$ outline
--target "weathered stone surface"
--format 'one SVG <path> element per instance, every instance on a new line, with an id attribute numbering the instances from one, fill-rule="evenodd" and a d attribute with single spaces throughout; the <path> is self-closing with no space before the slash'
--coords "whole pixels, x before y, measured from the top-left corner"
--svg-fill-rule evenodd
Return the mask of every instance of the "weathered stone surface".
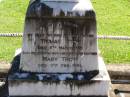
<path id="1" fill-rule="evenodd" d="M 107 88 L 106 83 L 105 81 L 91 81 L 93 82 L 89 81 L 85 81 L 84 85 L 82 81 L 79 81 L 79 86 L 78 84 L 77 86 L 78 82 L 74 81 L 73 82 L 71 81 L 66 81 L 68 82 L 64 81 L 56 82 L 50 81 L 52 82 L 46 81 L 45 82 L 39 81 L 26 81 L 28 80 L 23 81 L 18 80 L 18 82 L 16 79 L 16 82 L 14 80 L 9 84 L 12 84 L 12 88 L 10 85 L 10 95 L 15 95 L 13 96 L 22 95 L 36 95 L 41 96 L 39 95 L 48 96 L 55 96 L 53 95 L 62 96 L 72 96 L 70 95 L 76 96 L 80 95 L 84 96 L 87 95 L 85 96 L 96 95 L 94 96 L 98 95 L 102 95 L 103 96 L 108 94 L 107 90 L 108 86 Z M 14 84 L 13 84 L 14 82 L 16 83 Z"/>
<path id="2" fill-rule="evenodd" d="M 108 90 L 110 82 L 110 80 L 109 76 L 105 67 L 105 65 L 102 59 L 102 58 L 99 57 L 99 64 L 100 71 L 98 75 L 92 79 L 91 80 L 81 79 L 74 79 L 72 75 L 70 73 L 69 75 L 65 74 L 61 76 L 60 75 L 60 79 L 54 79 L 56 78 L 50 79 L 50 77 L 47 78 L 49 79 L 43 79 L 42 75 L 38 74 L 36 75 L 38 76 L 37 78 L 33 75 L 29 77 L 29 76 L 27 73 L 15 74 L 16 75 L 12 77 L 11 75 L 9 78 L 9 92 L 11 96 L 19 96 L 17 95 L 24 96 L 31 95 L 40 96 L 55 96 L 53 95 L 60 96 L 79 96 L 79 95 L 82 97 L 82 96 L 86 96 L 91 97 L 92 95 L 96 97 L 98 95 L 104 96 L 104 97 L 108 95 Z M 44 74 L 44 76 L 50 76 L 45 74 Z M 79 76 L 79 78 L 82 78 L 82 76 Z M 19 78 L 16 76 L 19 75 Z M 68 77 L 67 78 L 67 79 L 64 78 Z"/>
<path id="3" fill-rule="evenodd" d="M 97 49 L 97 45 L 96 22 L 96 18 L 91 4 L 89 0 L 70 1 L 62 1 L 64 2 L 45 0 L 37 0 L 31 3 L 30 4 L 27 13 L 25 24 L 25 29 L 23 39 L 23 46 L 22 51 L 21 62 L 20 66 L 21 70 L 32 72 L 56 73 L 63 73 L 82 72 L 86 72 L 98 70 L 97 57 L 98 56 Z"/>

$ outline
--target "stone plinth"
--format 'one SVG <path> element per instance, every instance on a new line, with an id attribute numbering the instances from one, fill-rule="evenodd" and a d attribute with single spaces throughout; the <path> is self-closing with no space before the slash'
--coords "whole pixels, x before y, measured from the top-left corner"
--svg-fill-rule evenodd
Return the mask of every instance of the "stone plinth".
<path id="1" fill-rule="evenodd" d="M 67 96 L 72 96 L 95 97 L 108 97 L 109 87 L 110 83 L 110 79 L 106 69 L 105 66 L 105 65 L 101 57 L 99 57 L 99 67 L 100 71 L 98 75 L 90 80 L 85 78 L 85 75 L 83 74 L 46 74 L 28 73 L 18 73 L 20 72 L 15 73 L 10 76 L 9 77 L 9 95 L 12 96 L 49 96 L 60 96 L 58 97 Z M 91 78 L 90 74 L 87 78 Z"/>

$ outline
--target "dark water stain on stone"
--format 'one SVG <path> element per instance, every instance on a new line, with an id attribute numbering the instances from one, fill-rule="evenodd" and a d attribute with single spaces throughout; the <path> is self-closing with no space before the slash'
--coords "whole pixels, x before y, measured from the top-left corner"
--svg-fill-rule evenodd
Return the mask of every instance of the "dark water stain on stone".
<path id="1" fill-rule="evenodd" d="M 31 17 L 29 16 L 34 17 L 48 16 L 52 16 L 53 14 L 53 9 L 46 5 L 47 4 L 41 3 L 41 1 L 40 0 L 36 0 L 31 4 L 30 4 L 29 8 L 28 6 L 27 17 Z"/>
<path id="2" fill-rule="evenodd" d="M 18 55 L 14 57 L 12 62 L 11 63 L 12 66 L 11 67 L 8 73 L 9 74 L 13 73 L 14 72 L 18 72 L 19 71 L 20 61 L 21 54 Z"/>
<path id="3" fill-rule="evenodd" d="M 7 82 L 1 86 L 0 87 L 0 97 L 8 97 L 8 86 Z"/>
<path id="4" fill-rule="evenodd" d="M 66 85 L 70 85 L 70 86 L 72 90 L 73 86 L 83 87 L 81 86 L 85 85 L 89 85 L 94 83 L 96 82 L 91 80 L 93 76 L 94 78 L 96 72 L 97 74 L 98 72 L 99 71 L 94 71 L 92 72 L 91 70 L 90 74 L 88 73 L 89 74 L 81 73 L 77 73 L 77 74 L 75 73 L 67 75 L 69 74 L 46 74 L 30 73 L 20 73 L 22 72 L 18 73 L 15 73 L 11 75 L 10 74 L 8 79 L 10 83 L 11 81 L 11 85 L 19 85 L 24 82 L 26 83 L 29 82 L 27 83 L 32 83 L 43 82 L 45 84 L 51 84 L 49 85 L 53 84 L 57 84 L 58 85 L 62 80 Z M 66 76 L 64 80 L 61 79 L 61 76 Z M 77 76 L 81 76 L 82 74 L 82 79 L 81 79 Z M 73 77 L 68 77 L 71 75 Z M 40 78 L 38 77 L 39 75 L 40 77 Z M 92 75 L 93 73 L 94 75 Z"/>

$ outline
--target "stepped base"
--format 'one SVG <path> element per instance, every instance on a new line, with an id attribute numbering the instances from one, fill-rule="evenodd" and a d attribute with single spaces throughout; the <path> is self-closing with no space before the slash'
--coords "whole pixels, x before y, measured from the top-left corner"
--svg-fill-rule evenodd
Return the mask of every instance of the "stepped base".
<path id="1" fill-rule="evenodd" d="M 102 58 L 99 57 L 99 74 L 95 77 L 90 80 L 84 80 L 80 79 L 81 75 L 80 77 L 79 75 L 79 80 L 71 80 L 67 79 L 67 80 L 62 79 L 66 76 L 70 76 L 71 75 L 66 75 L 62 76 L 61 80 L 53 80 L 45 79 L 47 80 L 40 79 L 42 80 L 38 80 L 34 78 L 32 79 L 34 80 L 30 80 L 30 78 L 23 79 L 24 76 L 28 76 L 25 74 L 20 73 L 21 80 L 14 77 L 13 79 L 11 74 L 9 77 L 8 83 L 9 85 L 9 96 L 14 97 L 52 97 L 50 96 L 57 97 L 75 97 L 79 96 L 80 97 L 108 97 L 108 93 L 109 89 L 110 80 L 109 76 L 105 67 L 105 65 L 102 59 Z"/>

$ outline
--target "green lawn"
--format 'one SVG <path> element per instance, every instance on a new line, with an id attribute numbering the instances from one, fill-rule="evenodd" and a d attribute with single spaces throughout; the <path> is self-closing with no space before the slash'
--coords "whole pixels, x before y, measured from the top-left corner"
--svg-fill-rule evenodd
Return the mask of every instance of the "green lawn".
<path id="1" fill-rule="evenodd" d="M 98 34 L 101 35 L 126 35 L 130 36 L 130 1 L 128 0 L 92 0 L 97 16 L 97 20 Z M 28 3 L 29 0 L 2 0 L 4 1 L 0 2 L 0 33 L 3 32 L 23 32 L 24 20 L 27 7 Z M 106 63 L 109 64 L 130 64 L 130 41 L 108 40 L 99 40 L 99 46 L 101 53 L 101 54 L 104 58 Z M 21 47 L 21 38 L 1 38 L 0 36 L 0 60 L 10 62 L 16 49 Z"/>
<path id="2" fill-rule="evenodd" d="M 98 23 L 98 34 L 113 35 L 129 35 L 130 37 L 130 0 L 92 0 L 94 5 L 94 7 L 96 11 Z"/>
<path id="3" fill-rule="evenodd" d="M 0 4 L 0 32 L 22 32 L 23 30 L 24 19 L 28 3 L 29 0 L 3 0 Z"/>
<path id="4" fill-rule="evenodd" d="M 23 44 L 21 42 L 22 38 L 6 37 L 7 38 L 4 37 L 2 38 L 0 38 L 0 59 L 1 61 L 5 61 L 10 62 L 12 59 L 14 55 L 16 48 L 21 48 L 21 44 Z"/>
<path id="5" fill-rule="evenodd" d="M 104 58 L 106 63 L 112 64 L 116 63 L 117 64 L 130 64 L 130 41 L 122 40 L 99 40 L 99 45 L 100 51 Z"/>

